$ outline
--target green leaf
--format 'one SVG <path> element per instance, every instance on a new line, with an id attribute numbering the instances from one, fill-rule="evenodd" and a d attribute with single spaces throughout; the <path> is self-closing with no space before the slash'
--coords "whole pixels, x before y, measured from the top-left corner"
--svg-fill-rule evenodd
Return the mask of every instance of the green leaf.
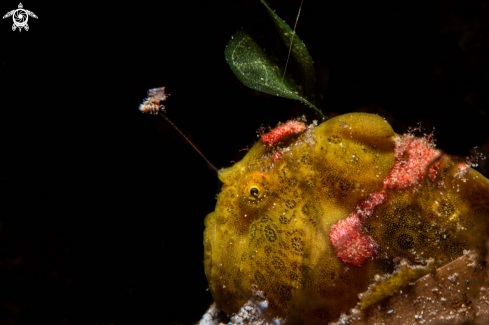
<path id="1" fill-rule="evenodd" d="M 325 117 L 315 104 L 315 74 L 312 59 L 303 43 L 287 24 L 267 6 L 265 2 L 261 0 L 273 24 L 272 29 L 280 36 L 275 47 L 263 41 L 263 35 L 255 35 L 245 29 L 241 29 L 236 32 L 228 43 L 225 52 L 225 57 L 233 72 L 243 84 L 253 89 L 269 94 L 301 101 L 315 110 L 320 116 Z M 290 56 L 285 76 L 284 70 L 290 48 Z"/>

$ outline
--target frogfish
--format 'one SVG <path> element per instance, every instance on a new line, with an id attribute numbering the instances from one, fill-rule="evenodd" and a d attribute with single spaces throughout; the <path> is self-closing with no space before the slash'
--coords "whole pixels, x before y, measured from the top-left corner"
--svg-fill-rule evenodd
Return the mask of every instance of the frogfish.
<path id="1" fill-rule="evenodd" d="M 431 264 L 438 268 L 464 254 L 464 250 L 483 250 L 489 235 L 489 181 L 461 158 L 451 156 L 436 148 L 430 136 L 417 137 L 410 133 L 397 135 L 385 119 L 377 115 L 362 113 L 352 113 L 331 118 L 319 125 L 293 121 L 286 122 L 264 136 L 251 148 L 243 159 L 230 167 L 219 170 L 218 175 L 223 184 L 215 208 L 205 219 L 204 244 L 204 264 L 210 290 L 217 306 L 231 317 L 258 292 L 267 302 L 262 311 L 270 318 L 286 324 L 326 324 L 359 304 L 359 294 L 366 291 L 380 277 L 393 274 L 400 263 L 422 267 Z"/>

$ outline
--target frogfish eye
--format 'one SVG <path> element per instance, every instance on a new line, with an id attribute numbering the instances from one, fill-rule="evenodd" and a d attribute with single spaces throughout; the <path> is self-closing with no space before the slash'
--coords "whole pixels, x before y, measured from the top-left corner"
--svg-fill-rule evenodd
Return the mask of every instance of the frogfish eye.
<path id="1" fill-rule="evenodd" d="M 259 191 L 257 187 L 253 186 L 250 190 L 250 193 L 253 197 L 258 198 L 259 194 Z"/>
<path id="2" fill-rule="evenodd" d="M 261 200 L 264 196 L 265 192 L 265 189 L 263 185 L 259 183 L 255 182 L 251 182 L 251 183 L 247 185 L 243 193 L 246 198 L 250 201 L 257 201 Z"/>
<path id="3" fill-rule="evenodd" d="M 269 199 L 269 195 L 268 190 L 270 186 L 270 183 L 266 174 L 259 172 L 255 172 L 247 175 L 242 179 L 240 187 L 241 187 L 242 198 L 244 203 L 248 206 L 256 207 L 260 206 Z"/>

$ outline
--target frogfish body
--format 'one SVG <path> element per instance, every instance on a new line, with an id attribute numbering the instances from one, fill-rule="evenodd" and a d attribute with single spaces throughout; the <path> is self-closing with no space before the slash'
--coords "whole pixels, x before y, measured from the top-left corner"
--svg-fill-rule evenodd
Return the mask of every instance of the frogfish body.
<path id="1" fill-rule="evenodd" d="M 489 233 L 489 181 L 466 164 L 436 149 L 429 137 L 417 138 L 411 134 L 397 135 L 384 119 L 376 115 L 361 113 L 352 113 L 333 118 L 319 125 L 306 126 L 296 121 L 284 124 L 255 144 L 240 162 L 219 171 L 219 177 L 223 184 L 215 209 L 205 220 L 204 244 L 205 252 L 204 265 L 211 292 L 218 306 L 229 315 L 235 314 L 258 291 L 269 301 L 264 311 L 269 317 L 283 320 L 289 324 L 326 324 L 357 304 L 359 295 L 375 282 L 376 275 L 391 275 L 401 260 L 412 265 L 426 265 L 429 259 L 439 267 L 462 255 L 467 249 L 483 249 Z"/>

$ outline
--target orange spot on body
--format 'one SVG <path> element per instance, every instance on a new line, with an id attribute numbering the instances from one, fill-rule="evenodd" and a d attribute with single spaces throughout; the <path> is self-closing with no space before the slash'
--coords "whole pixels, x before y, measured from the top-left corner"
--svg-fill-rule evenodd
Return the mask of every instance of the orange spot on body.
<path id="1" fill-rule="evenodd" d="M 457 167 L 458 171 L 465 171 L 468 167 L 467 165 L 463 163 L 459 163 Z"/>

